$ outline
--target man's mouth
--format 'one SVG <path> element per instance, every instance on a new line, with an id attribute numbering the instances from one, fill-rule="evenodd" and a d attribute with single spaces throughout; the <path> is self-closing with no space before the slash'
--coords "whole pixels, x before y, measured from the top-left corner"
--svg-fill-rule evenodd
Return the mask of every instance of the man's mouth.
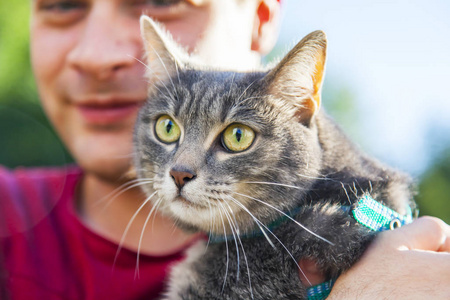
<path id="1" fill-rule="evenodd" d="M 104 103 L 94 102 L 90 102 L 79 104 L 77 104 L 77 107 L 82 116 L 87 123 L 95 125 L 108 125 L 121 122 L 129 118 L 134 117 L 137 111 L 140 107 L 143 102 L 141 101 L 109 101 Z"/>

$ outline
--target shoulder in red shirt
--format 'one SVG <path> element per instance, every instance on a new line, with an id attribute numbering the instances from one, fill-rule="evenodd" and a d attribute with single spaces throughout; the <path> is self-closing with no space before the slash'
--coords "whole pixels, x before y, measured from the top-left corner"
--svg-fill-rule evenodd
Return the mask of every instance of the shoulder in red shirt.
<path id="1" fill-rule="evenodd" d="M 128 300 L 139 299 L 154 299 L 160 295 L 164 288 L 164 282 L 170 265 L 182 259 L 182 252 L 162 257 L 141 255 L 139 265 L 139 278 L 135 278 L 137 252 L 122 249 L 113 269 L 114 260 L 118 246 L 91 231 L 80 222 L 74 210 L 74 196 L 76 187 L 82 176 L 81 171 L 76 167 L 36 169 L 19 169 L 12 171 L 0 167 L 0 250 L 3 254 L 6 277 L 5 285 L 11 299 L 44 299 L 48 300 L 59 299 L 112 299 L 124 299 Z"/>

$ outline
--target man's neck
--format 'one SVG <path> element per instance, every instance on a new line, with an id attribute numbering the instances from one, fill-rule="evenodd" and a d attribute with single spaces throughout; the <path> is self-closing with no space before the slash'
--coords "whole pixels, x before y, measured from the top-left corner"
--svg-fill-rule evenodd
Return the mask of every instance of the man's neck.
<path id="1" fill-rule="evenodd" d="M 140 248 L 140 253 L 151 255 L 167 255 L 178 251 L 196 237 L 186 233 L 175 227 L 172 221 L 155 210 L 148 220 L 152 205 L 150 201 L 144 204 L 146 198 L 139 187 L 129 188 L 131 184 L 119 185 L 104 181 L 93 175 L 86 174 L 81 182 L 78 193 L 77 211 L 81 219 L 86 226 L 98 234 L 118 244 L 122 243 L 123 247 L 136 251 Z"/>

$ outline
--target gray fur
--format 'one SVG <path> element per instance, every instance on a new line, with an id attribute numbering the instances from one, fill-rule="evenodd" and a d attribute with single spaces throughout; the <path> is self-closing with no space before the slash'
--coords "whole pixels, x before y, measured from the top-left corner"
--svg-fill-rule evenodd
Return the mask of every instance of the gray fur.
<path id="1" fill-rule="evenodd" d="M 323 61 L 327 42 L 323 33 L 316 32 L 304 39 L 271 71 L 242 73 L 206 70 L 183 66 L 165 54 L 165 62 L 150 59 L 148 66 L 167 70 L 166 78 L 150 78 L 149 100 L 140 112 L 135 129 L 135 160 L 138 177 L 151 179 L 154 183 L 143 186 L 147 194 L 157 193 L 157 198 L 152 199 L 160 211 L 174 219 L 179 227 L 188 231 L 210 233 L 217 236 L 239 234 L 242 238 L 208 245 L 206 250 L 203 241 L 189 251 L 188 259 L 173 270 L 167 299 L 266 299 L 306 299 L 305 288 L 298 279 L 298 267 L 295 262 L 305 257 L 314 258 L 327 277 L 335 278 L 356 262 L 373 237 L 372 233 L 355 222 L 341 207 L 353 204 L 365 193 L 403 214 L 412 197 L 410 178 L 389 168 L 360 152 L 325 113 L 317 110 L 320 105 L 316 94 L 320 94 L 320 83 L 315 83 L 317 51 L 323 51 Z M 246 124 L 256 132 L 256 138 L 251 147 L 241 153 L 231 153 L 222 146 L 221 135 L 227 126 L 234 123 Z M 155 137 L 154 124 L 160 115 L 170 115 L 180 127 L 182 132 L 179 142 L 166 145 Z M 281 218 L 281 212 L 289 212 L 299 207 L 303 209 L 293 217 L 298 223 L 287 220 L 267 234 L 274 246 L 262 235 L 251 237 L 245 236 L 260 230 L 254 218 L 267 225 Z M 174 167 L 194 173 L 195 177 L 179 191 L 169 173 Z M 178 66 L 160 66 L 173 63 Z"/>

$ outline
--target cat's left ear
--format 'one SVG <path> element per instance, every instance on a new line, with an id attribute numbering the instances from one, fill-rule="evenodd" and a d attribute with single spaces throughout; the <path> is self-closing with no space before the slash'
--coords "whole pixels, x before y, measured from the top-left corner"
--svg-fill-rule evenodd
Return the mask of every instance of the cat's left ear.
<path id="1" fill-rule="evenodd" d="M 141 16 L 140 22 L 141 34 L 145 48 L 147 61 L 147 66 L 146 77 L 152 82 L 165 81 L 176 75 L 178 70 L 185 67 L 186 62 L 189 56 L 173 39 L 169 32 L 168 32 L 158 23 L 147 16 Z"/>
<path id="2" fill-rule="evenodd" d="M 267 74 L 265 79 L 268 81 L 269 94 L 273 96 L 275 106 L 283 106 L 283 110 L 289 111 L 302 123 L 308 126 L 314 116 L 318 112 L 321 102 L 321 89 L 325 71 L 326 52 L 327 42 L 325 33 L 321 31 L 316 31 L 311 33 L 301 40 L 281 61 L 278 65 Z"/>

